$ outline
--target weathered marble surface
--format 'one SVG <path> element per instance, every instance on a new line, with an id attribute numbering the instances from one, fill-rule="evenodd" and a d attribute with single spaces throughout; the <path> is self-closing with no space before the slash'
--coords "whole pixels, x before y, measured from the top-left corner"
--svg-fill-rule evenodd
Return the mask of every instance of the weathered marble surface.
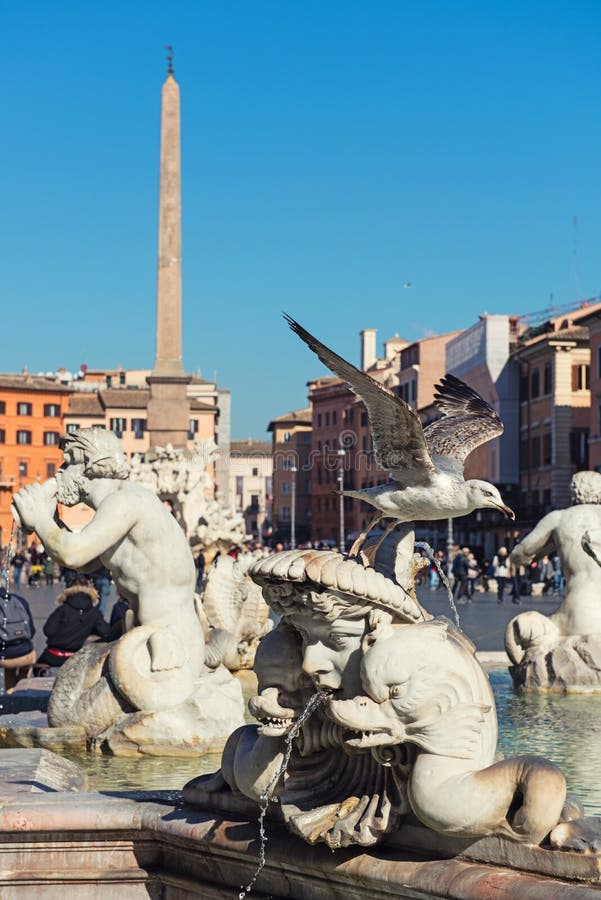
<path id="1" fill-rule="evenodd" d="M 559 554 L 565 581 L 564 596 L 556 612 L 548 617 L 533 610 L 517 615 L 507 626 L 505 638 L 506 650 L 512 662 L 510 670 L 515 686 L 527 690 L 574 692 L 601 690 L 601 577 L 601 567 L 595 556 L 595 547 L 601 547 L 601 474 L 594 472 L 579 472 L 572 478 L 572 507 L 554 511 L 543 518 L 534 529 L 511 553 L 511 562 L 515 565 L 525 565 L 555 551 Z M 589 539 L 588 552 L 582 547 L 585 534 Z"/>
<path id="2" fill-rule="evenodd" d="M 217 457 L 218 449 L 212 440 L 201 440 L 196 442 L 192 451 L 174 448 L 170 445 L 154 448 L 144 459 L 138 458 L 132 461 L 132 479 L 154 492 L 162 502 L 168 503 L 181 526 L 195 555 L 203 551 L 208 563 L 219 550 L 226 553 L 233 547 L 243 546 L 249 538 L 246 534 L 243 517 L 225 506 L 219 498 L 214 499 L 213 483 L 209 470 Z"/>
<path id="3" fill-rule="evenodd" d="M 130 603 L 134 627 L 112 645 L 86 645 L 59 670 L 47 712 L 51 726 L 82 725 L 89 740 L 112 752 L 153 753 L 169 744 L 171 753 L 201 752 L 218 744 L 243 721 L 243 705 L 239 686 L 224 669 L 216 676 L 204 666 L 205 640 L 194 599 L 196 576 L 193 558 L 183 530 L 155 493 L 132 481 L 129 464 L 115 435 L 100 429 L 80 429 L 61 438 L 65 463 L 51 483 L 27 485 L 13 497 L 13 504 L 24 527 L 37 533 L 51 557 L 69 568 L 93 571 L 102 563 L 110 570 L 118 591 Z M 83 501 L 96 512 L 92 521 L 77 534 L 60 527 L 56 520 L 57 502 L 70 506 Z"/>
<path id="4" fill-rule="evenodd" d="M 10 900 L 28 900 L 32 895 L 43 900 L 72 895 L 86 900 L 122 897 L 230 900 L 250 881 L 256 868 L 258 849 L 256 820 L 175 806 L 160 795 L 138 799 L 87 794 L 18 795 L 3 794 L 0 810 L 0 894 Z M 340 900 L 340 896 L 353 900 L 425 897 L 476 900 L 494 896 L 497 900 L 595 900 L 601 896 L 601 857 L 526 846 L 504 838 L 487 838 L 463 843 L 438 836 L 436 847 L 432 847 L 427 829 L 407 826 L 402 835 L 403 851 L 351 849 L 333 854 L 324 846 L 313 846 L 270 827 L 267 862 L 250 897 L 270 896 L 292 900 Z M 519 860 L 519 869 L 508 864 L 509 859 Z"/>
<path id="5" fill-rule="evenodd" d="M 87 777 L 78 765 L 46 749 L 1 749 L 0 754 L 0 793 L 37 793 L 49 791 L 81 791 L 86 789 Z"/>
<path id="6" fill-rule="evenodd" d="M 222 663 L 231 671 L 252 668 L 259 641 L 274 626 L 269 617 L 269 607 L 263 598 L 261 588 L 248 576 L 248 570 L 255 560 L 253 554 L 241 554 L 237 560 L 228 555 L 219 555 L 209 568 L 200 601 L 199 611 L 207 639 L 206 658 L 207 666 Z"/>
<path id="7" fill-rule="evenodd" d="M 242 727 L 232 734 L 224 748 L 220 773 L 195 779 L 183 789 L 186 800 L 207 807 L 230 794 L 234 804 L 244 797 L 260 806 L 270 798 L 278 801 L 267 812 L 309 843 L 325 842 L 332 850 L 354 845 L 371 846 L 395 836 L 412 815 L 437 834 L 466 836 L 505 835 L 525 843 L 540 844 L 559 822 L 582 816 L 582 807 L 566 798 L 565 776 L 546 759 L 526 756 L 499 761 L 496 756 L 497 726 L 492 689 L 469 640 L 446 619 L 433 619 L 416 601 L 411 582 L 396 580 L 413 572 L 407 556 L 407 532 L 399 536 L 397 565 L 386 564 L 394 578 L 333 551 L 288 551 L 255 563 L 250 572 L 281 622 L 260 644 L 255 663 L 259 691 L 248 706 L 261 725 Z M 321 703 L 306 721 L 304 711 L 310 698 Z"/>

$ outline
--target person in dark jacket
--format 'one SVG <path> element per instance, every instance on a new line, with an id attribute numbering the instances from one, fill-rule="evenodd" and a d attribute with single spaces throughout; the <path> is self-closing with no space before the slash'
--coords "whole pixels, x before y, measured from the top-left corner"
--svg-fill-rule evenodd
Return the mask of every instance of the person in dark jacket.
<path id="1" fill-rule="evenodd" d="M 46 622 L 43 629 L 47 639 L 47 646 L 37 661 L 37 664 L 55 667 L 60 667 L 83 646 L 88 637 L 95 634 L 106 640 L 110 633 L 110 627 L 97 608 L 98 596 L 93 588 L 75 584 L 61 593 L 57 598 L 58 608 L 51 613 Z"/>
<path id="2" fill-rule="evenodd" d="M 21 677 L 26 677 L 30 666 L 35 662 L 35 654 L 32 639 L 35 633 L 35 628 L 30 608 L 26 599 L 11 592 L 10 596 L 18 601 L 23 610 L 23 620 L 27 619 L 29 626 L 28 630 L 31 637 L 26 636 L 26 629 L 22 638 L 16 638 L 6 643 L 0 643 L 0 666 L 4 671 L 4 690 L 8 693 L 13 689 Z M 7 589 L 3 585 L 0 589 L 0 606 L 4 607 L 2 602 L 9 596 Z"/>
<path id="3" fill-rule="evenodd" d="M 465 603 L 470 601 L 468 586 L 468 576 L 470 567 L 468 558 L 470 553 L 469 548 L 463 548 L 454 558 L 452 566 L 452 573 L 455 579 L 453 591 L 454 599 L 458 602 Z"/>

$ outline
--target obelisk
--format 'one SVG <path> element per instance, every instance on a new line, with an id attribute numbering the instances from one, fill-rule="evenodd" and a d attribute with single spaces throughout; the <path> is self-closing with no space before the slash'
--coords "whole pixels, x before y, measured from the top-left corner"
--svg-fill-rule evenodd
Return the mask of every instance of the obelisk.
<path id="1" fill-rule="evenodd" d="M 185 374 L 182 360 L 181 287 L 181 174 L 180 151 L 180 106 L 179 87 L 174 77 L 172 51 L 169 47 L 168 72 L 162 89 L 161 122 L 157 306 L 156 355 L 153 372 L 147 379 L 150 389 L 147 417 L 150 447 L 163 446 L 169 443 L 176 447 L 186 447 L 189 429 L 190 411 L 186 388 L 192 377 Z"/>

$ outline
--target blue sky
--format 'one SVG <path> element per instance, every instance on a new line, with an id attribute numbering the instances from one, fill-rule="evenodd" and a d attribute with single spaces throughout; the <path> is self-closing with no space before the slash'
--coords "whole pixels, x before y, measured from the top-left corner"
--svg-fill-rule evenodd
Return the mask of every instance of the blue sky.
<path id="1" fill-rule="evenodd" d="M 176 75 L 182 90 L 183 220 L 185 366 L 232 388 L 234 438 L 262 437 L 269 418 L 306 403 L 306 380 L 325 371 L 280 319 L 285 309 L 349 359 L 358 360 L 360 328 L 376 327 L 382 340 L 396 331 L 410 339 L 471 324 L 481 311 L 520 313 L 569 302 L 601 293 L 600 116 L 601 5 L 596 2 L 336 2 L 113 2 L 4 2 L 0 6 L 4 77 L 1 228 L 2 371 L 47 370 L 63 365 L 150 367 L 154 357 L 160 87 L 165 73 L 164 44 L 174 44 Z M 577 278 L 574 265 L 574 215 L 577 219 Z"/>

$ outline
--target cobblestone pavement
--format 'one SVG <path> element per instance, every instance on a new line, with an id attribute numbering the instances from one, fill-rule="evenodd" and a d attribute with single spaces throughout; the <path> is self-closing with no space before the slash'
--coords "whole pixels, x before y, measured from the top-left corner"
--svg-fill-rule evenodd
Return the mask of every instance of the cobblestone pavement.
<path id="1" fill-rule="evenodd" d="M 531 609 L 535 609 L 546 615 L 554 611 L 559 604 L 561 598 L 557 596 L 542 598 L 522 597 L 520 606 L 512 605 L 510 593 L 506 596 L 503 605 L 497 605 L 496 594 L 475 592 L 472 603 L 458 606 L 461 627 L 480 651 L 502 651 L 504 647 L 504 634 L 507 623 L 519 612 Z M 55 603 L 56 597 L 64 587 L 62 582 L 53 586 L 30 587 L 26 585 L 15 586 L 11 584 L 11 589 L 25 597 L 30 604 L 36 628 L 34 646 L 39 655 L 45 646 L 45 642 L 42 628 Z M 427 610 L 434 615 L 444 615 L 455 621 L 444 590 L 431 591 L 427 588 L 419 587 L 418 597 Z M 113 585 L 108 607 L 108 619 L 116 594 Z"/>
<path id="2" fill-rule="evenodd" d="M 479 651 L 504 651 L 504 635 L 507 623 L 518 613 L 533 609 L 547 615 L 555 611 L 561 601 L 561 596 L 539 597 L 524 596 L 520 598 L 520 605 L 512 604 L 511 595 L 507 593 L 502 604 L 498 605 L 496 594 L 475 592 L 471 603 L 457 606 L 461 628 L 474 643 Z M 420 602 L 432 615 L 444 615 L 454 622 L 454 617 L 444 589 L 433 591 L 420 587 L 417 591 Z"/>

